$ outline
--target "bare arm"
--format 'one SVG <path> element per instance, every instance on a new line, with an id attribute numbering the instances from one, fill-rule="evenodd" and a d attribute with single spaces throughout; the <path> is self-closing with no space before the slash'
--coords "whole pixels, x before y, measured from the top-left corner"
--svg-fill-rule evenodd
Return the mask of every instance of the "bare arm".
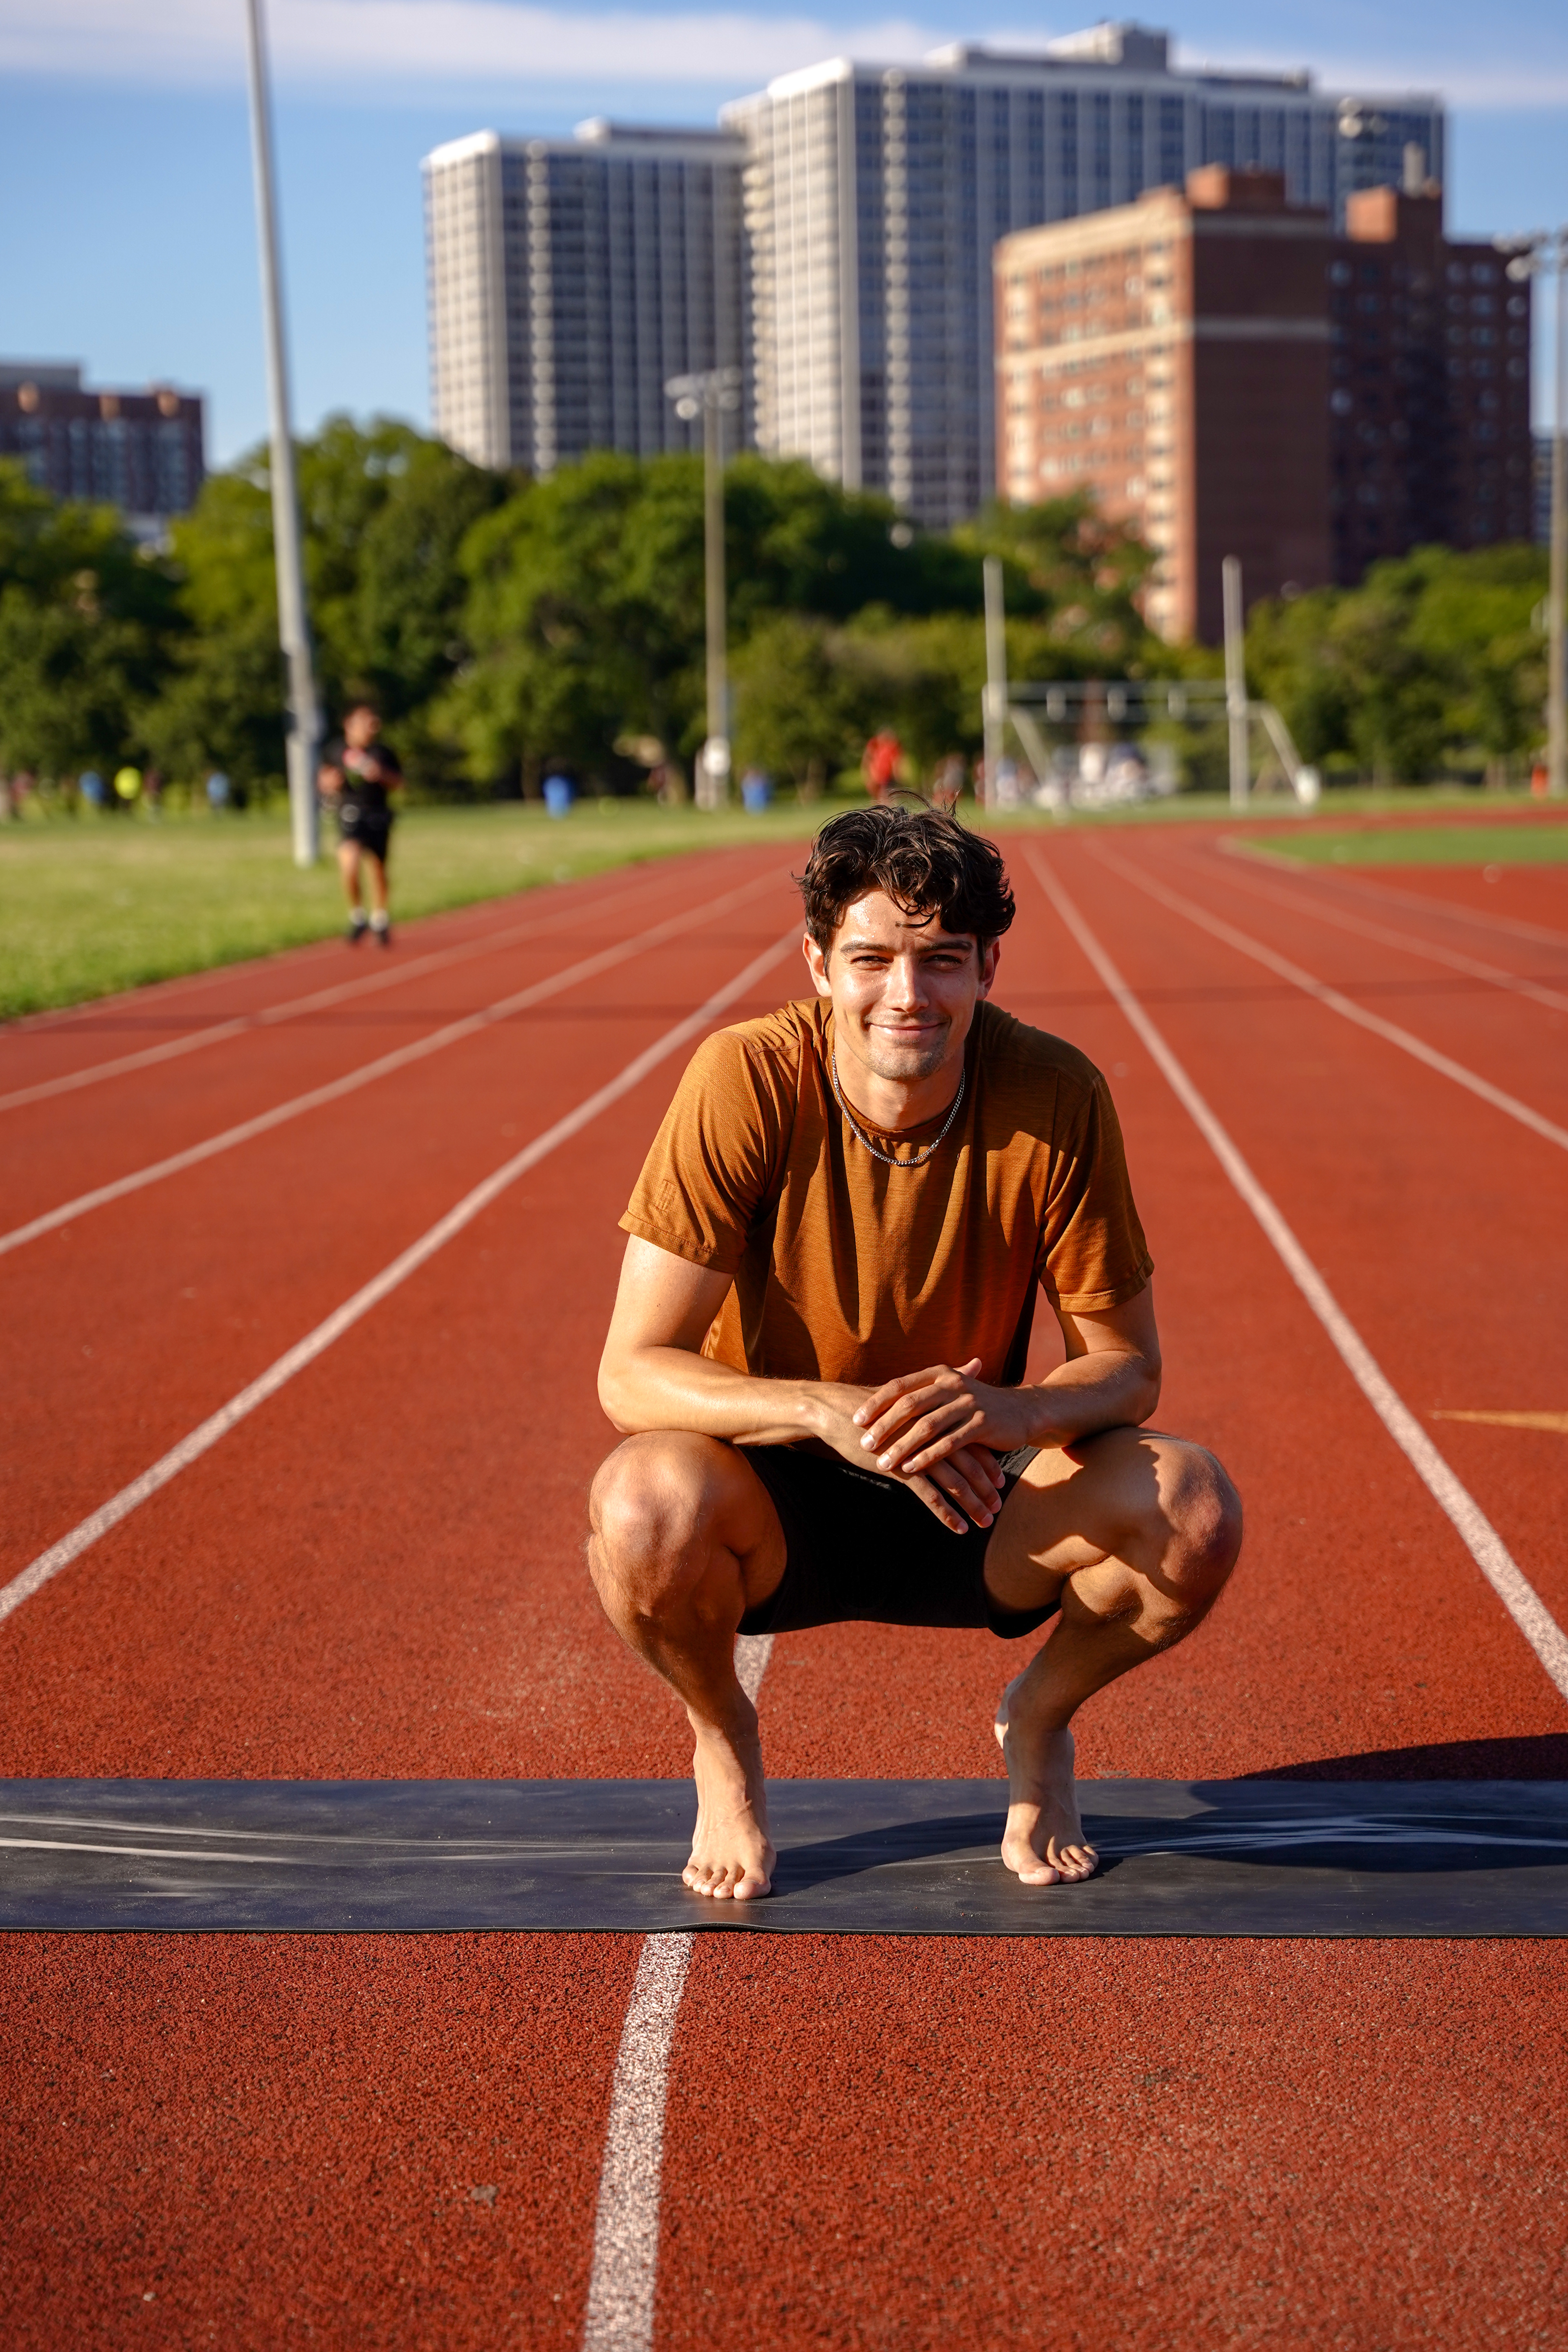
<path id="1" fill-rule="evenodd" d="M 627 1243 L 615 1310 L 601 1361 L 598 1386 L 601 1405 L 623 1433 L 675 1429 L 749 1444 L 778 1444 L 815 1436 L 862 1468 L 878 1468 L 862 1449 L 860 1430 L 853 1417 L 870 1391 L 847 1384 L 758 1379 L 701 1356 L 701 1342 L 731 1286 L 731 1276 L 695 1265 L 634 1235 Z M 984 1449 L 958 1444 L 944 1450 L 941 1487 L 923 1475 L 896 1472 L 950 1528 L 963 1529 L 962 1511 L 978 1524 L 989 1524 L 1001 1501 L 1001 1489 Z"/>
<path id="2" fill-rule="evenodd" d="M 982 1444 L 999 1454 L 1025 1445 L 1059 1447 L 1113 1426 L 1138 1425 L 1156 1410 L 1161 1387 L 1161 1360 L 1151 1285 L 1121 1307 L 1092 1315 L 1057 1310 L 1067 1347 L 1067 1360 L 1037 1384 L 1005 1390 L 975 1381 L 963 1368 L 937 1367 L 884 1384 L 858 1412 L 864 1446 L 882 1468 L 908 1473 L 930 1470 L 954 1446 Z"/>

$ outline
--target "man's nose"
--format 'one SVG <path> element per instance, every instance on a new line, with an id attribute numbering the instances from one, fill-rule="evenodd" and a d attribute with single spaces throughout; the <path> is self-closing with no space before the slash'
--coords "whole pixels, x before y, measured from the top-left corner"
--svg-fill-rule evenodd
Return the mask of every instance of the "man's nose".
<path id="1" fill-rule="evenodd" d="M 918 959 L 911 955 L 897 957 L 890 967 L 887 1000 L 899 1008 L 913 1009 L 924 1003 L 923 970 Z"/>

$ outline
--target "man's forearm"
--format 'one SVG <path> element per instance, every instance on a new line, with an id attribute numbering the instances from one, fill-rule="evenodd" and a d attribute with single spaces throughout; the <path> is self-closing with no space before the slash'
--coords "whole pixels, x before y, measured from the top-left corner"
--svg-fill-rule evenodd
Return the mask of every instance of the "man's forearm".
<path id="1" fill-rule="evenodd" d="M 1160 1370 L 1141 1354 L 1090 1353 L 1069 1359 L 1024 1392 L 1030 1403 L 1031 1432 L 1028 1443 L 1046 1447 L 1058 1447 L 1112 1427 L 1139 1425 L 1156 1410 L 1161 1388 Z"/>
<path id="2" fill-rule="evenodd" d="M 632 1356 L 600 1366 L 600 1402 L 616 1428 L 628 1434 L 660 1429 L 678 1429 L 734 1442 L 783 1444 L 815 1433 L 821 1416 L 826 1384 L 754 1378 L 680 1348 L 640 1348 Z"/>

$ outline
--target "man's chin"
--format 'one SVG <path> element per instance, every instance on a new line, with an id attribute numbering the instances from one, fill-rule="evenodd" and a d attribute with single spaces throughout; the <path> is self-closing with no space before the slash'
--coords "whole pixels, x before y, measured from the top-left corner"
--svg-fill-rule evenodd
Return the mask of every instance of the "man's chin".
<path id="1" fill-rule="evenodd" d="M 944 1066 L 947 1057 L 944 1048 L 933 1047 L 930 1049 L 882 1049 L 867 1055 L 868 1068 L 878 1079 L 904 1083 L 927 1079 L 938 1074 Z"/>

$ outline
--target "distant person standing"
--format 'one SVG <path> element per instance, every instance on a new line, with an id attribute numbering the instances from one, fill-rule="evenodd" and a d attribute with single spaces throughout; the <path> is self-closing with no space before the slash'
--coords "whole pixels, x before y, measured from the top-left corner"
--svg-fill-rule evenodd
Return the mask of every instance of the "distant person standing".
<path id="1" fill-rule="evenodd" d="M 382 722 L 376 710 L 362 702 L 346 712 L 342 739 L 329 746 L 317 777 L 321 799 L 335 806 L 340 834 L 338 858 L 349 910 L 348 942 L 356 946 L 369 929 L 385 948 L 391 941 L 387 874 L 388 847 L 394 815 L 389 794 L 402 787 L 404 780 L 397 758 L 391 747 L 378 740 Z M 370 901 L 368 915 L 362 899 L 362 867 Z"/>
<path id="2" fill-rule="evenodd" d="M 884 728 L 873 735 L 866 744 L 862 758 L 862 772 L 870 798 L 878 804 L 885 803 L 897 780 L 903 755 L 901 744 L 891 729 Z"/>
<path id="3" fill-rule="evenodd" d="M 961 752 L 946 755 L 937 765 L 931 783 L 931 805 L 940 812 L 950 814 L 954 812 L 967 780 L 966 761 Z"/>

